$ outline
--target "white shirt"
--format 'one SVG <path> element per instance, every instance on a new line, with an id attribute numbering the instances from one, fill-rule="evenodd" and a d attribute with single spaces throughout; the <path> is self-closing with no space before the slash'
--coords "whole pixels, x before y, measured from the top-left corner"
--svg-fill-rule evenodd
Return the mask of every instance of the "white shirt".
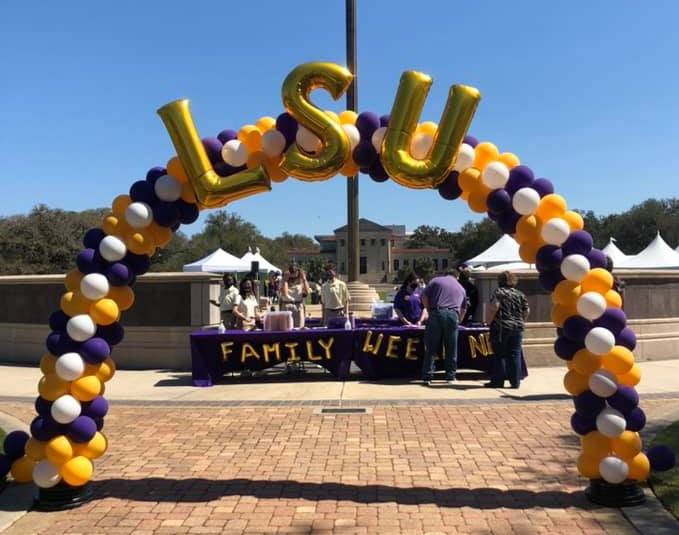
<path id="1" fill-rule="evenodd" d="M 231 312 L 233 308 L 239 303 L 240 299 L 240 295 L 238 289 L 234 286 L 229 287 L 221 289 L 219 301 L 220 305 L 220 310 L 223 312 Z"/>

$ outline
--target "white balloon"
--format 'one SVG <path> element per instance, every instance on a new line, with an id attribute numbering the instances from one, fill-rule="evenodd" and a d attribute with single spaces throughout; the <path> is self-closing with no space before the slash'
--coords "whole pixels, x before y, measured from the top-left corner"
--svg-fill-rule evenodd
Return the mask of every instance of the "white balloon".
<path id="1" fill-rule="evenodd" d="M 296 138 L 297 145 L 305 151 L 312 154 L 320 152 L 322 148 L 322 143 L 319 138 L 305 127 L 300 125 L 297 131 Z"/>
<path id="2" fill-rule="evenodd" d="M 434 138 L 430 135 L 425 133 L 420 132 L 414 134 L 411 140 L 410 148 L 410 152 L 413 157 L 418 160 L 422 160 L 426 158 L 433 143 Z"/>
<path id="3" fill-rule="evenodd" d="M 81 413 L 81 403 L 71 395 L 63 395 L 55 400 L 51 405 L 50 412 L 53 419 L 59 423 L 64 424 L 72 423 Z"/>
<path id="4" fill-rule="evenodd" d="M 629 472 L 629 468 L 626 462 L 619 458 L 614 456 L 608 456 L 601 460 L 599 467 L 599 471 L 603 479 L 609 483 L 614 484 L 618 484 L 624 482 L 627 478 Z"/>
<path id="5" fill-rule="evenodd" d="M 349 140 L 352 152 L 357 145 L 360 141 L 360 133 L 356 127 L 352 124 L 343 124 L 341 126 L 347 136 Z"/>
<path id="6" fill-rule="evenodd" d="M 585 346 L 587 350 L 596 355 L 605 355 L 615 346 L 615 337 L 612 332 L 605 328 L 601 327 L 595 327 L 587 333 L 585 340 Z"/>
<path id="7" fill-rule="evenodd" d="M 564 219 L 558 218 L 551 218 L 541 227 L 541 236 L 546 243 L 559 246 L 565 242 L 570 233 L 570 228 L 568 224 Z"/>
<path id="8" fill-rule="evenodd" d="M 79 354 L 74 352 L 70 352 L 61 355 L 56 361 L 55 368 L 56 374 L 62 379 L 66 381 L 72 381 L 82 376 L 85 369 L 85 363 Z"/>
<path id="9" fill-rule="evenodd" d="M 280 155 L 284 151 L 286 143 L 285 136 L 279 131 L 274 128 L 267 131 L 263 134 L 261 140 L 263 152 L 269 157 L 275 157 Z"/>
<path id="10" fill-rule="evenodd" d="M 181 196 L 182 187 L 178 180 L 169 175 L 163 175 L 157 179 L 154 185 L 154 189 L 156 194 L 161 201 L 172 202 L 178 200 Z"/>
<path id="11" fill-rule="evenodd" d="M 34 482 L 38 487 L 45 488 L 52 488 L 60 482 L 61 478 L 58 468 L 53 465 L 47 460 L 41 460 L 33 467 L 32 477 Z"/>
<path id="12" fill-rule="evenodd" d="M 67 333 L 74 341 L 82 342 L 94 336 L 96 329 L 96 325 L 90 316 L 86 314 L 80 314 L 69 319 L 66 326 Z"/>
<path id="13" fill-rule="evenodd" d="M 127 250 L 125 243 L 122 240 L 115 236 L 105 236 L 99 244 L 99 251 L 103 258 L 108 261 L 113 262 L 119 261 L 125 257 Z"/>
<path id="14" fill-rule="evenodd" d="M 388 127 L 384 126 L 377 129 L 373 134 L 371 138 L 372 145 L 378 153 L 381 153 L 381 147 Z"/>
<path id="15" fill-rule="evenodd" d="M 536 211 L 540 201 L 540 197 L 537 191 L 532 188 L 525 187 L 527 188 L 522 188 L 515 192 L 512 198 L 512 205 L 515 211 L 523 215 L 531 215 Z"/>
<path id="16" fill-rule="evenodd" d="M 248 152 L 246 146 L 237 139 L 233 139 L 226 142 L 223 146 L 221 152 L 222 157 L 225 163 L 234 167 L 240 167 L 246 164 L 248 156 Z"/>
<path id="17" fill-rule="evenodd" d="M 590 320 L 594 320 L 602 316 L 606 310 L 607 306 L 607 303 L 604 297 L 600 294 L 596 292 L 586 292 L 579 297 L 576 306 L 578 313 L 582 316 Z"/>
<path id="18" fill-rule="evenodd" d="M 602 398 L 607 398 L 613 395 L 617 390 L 618 385 L 614 374 L 607 370 L 601 369 L 591 375 L 588 382 L 589 389 L 596 395 Z"/>
<path id="19" fill-rule="evenodd" d="M 110 286 L 107 278 L 103 275 L 99 273 L 91 273 L 84 276 L 80 283 L 80 291 L 88 300 L 98 300 L 104 297 L 108 294 Z"/>
<path id="20" fill-rule="evenodd" d="M 475 157 L 475 149 L 470 144 L 462 143 L 456 157 L 455 165 L 454 166 L 454 170 L 460 172 L 469 167 L 473 164 Z"/>
<path id="21" fill-rule="evenodd" d="M 495 161 L 488 164 L 484 169 L 481 175 L 482 182 L 491 189 L 497 189 L 505 186 L 509 178 L 509 170 L 506 165 L 499 161 Z"/>
<path id="22" fill-rule="evenodd" d="M 574 254 L 565 257 L 562 261 L 560 268 L 561 272 L 566 279 L 576 282 L 580 282 L 589 271 L 590 265 L 589 261 L 584 255 Z"/>
<path id="23" fill-rule="evenodd" d="M 125 214 L 125 219 L 130 226 L 134 228 L 144 228 L 150 225 L 153 220 L 153 213 L 151 208 L 148 204 L 141 202 L 133 202 L 126 207 Z M 160 177 L 159 180 L 164 177 Z"/>
<path id="24" fill-rule="evenodd" d="M 626 425 L 626 421 L 623 415 L 618 411 L 609 407 L 607 407 L 598 414 L 596 420 L 596 426 L 598 431 L 605 436 L 611 438 L 617 437 L 625 431 Z"/>

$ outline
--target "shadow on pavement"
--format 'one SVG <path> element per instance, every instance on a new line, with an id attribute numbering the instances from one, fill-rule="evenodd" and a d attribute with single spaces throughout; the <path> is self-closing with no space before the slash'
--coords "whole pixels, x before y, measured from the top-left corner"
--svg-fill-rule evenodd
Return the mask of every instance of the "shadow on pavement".
<path id="1" fill-rule="evenodd" d="M 593 509 L 598 508 L 587 500 L 583 492 L 512 490 L 503 490 L 492 488 L 449 488 L 443 489 L 423 487 L 406 488 L 381 485 L 355 485 L 351 484 L 300 482 L 287 480 L 273 481 L 244 479 L 212 480 L 198 478 L 182 479 L 160 478 L 132 479 L 115 479 L 101 480 L 93 483 L 94 499 L 113 497 L 126 500 L 160 502 L 207 502 L 228 496 L 250 496 L 261 499 L 305 499 L 314 501 L 329 500 L 347 500 L 366 504 L 390 502 L 401 504 L 431 504 L 442 507 L 470 507 L 478 509 L 494 509 L 498 508 L 523 509 L 536 507 L 549 508 L 559 508 L 576 507 L 582 509 Z"/>
<path id="2" fill-rule="evenodd" d="M 503 394 L 501 397 L 503 399 L 507 399 L 517 401 L 550 401 L 571 400 L 572 396 L 568 394 L 560 394 L 557 393 L 553 394 L 541 394 L 520 396 L 520 395 Z"/>

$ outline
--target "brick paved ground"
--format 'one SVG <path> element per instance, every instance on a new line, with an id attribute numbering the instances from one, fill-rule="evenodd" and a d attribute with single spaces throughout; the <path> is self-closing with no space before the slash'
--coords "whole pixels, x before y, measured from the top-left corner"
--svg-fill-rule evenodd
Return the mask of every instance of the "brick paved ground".
<path id="1" fill-rule="evenodd" d="M 113 406 L 104 428 L 112 444 L 107 455 L 96 463 L 95 500 L 80 509 L 62 513 L 29 513 L 8 529 L 7 534 L 85 534 L 314 533 L 398 533 L 547 534 L 606 533 L 618 535 L 636 533 L 617 510 L 596 509 L 586 501 L 573 464 L 578 444 L 569 429 L 570 404 L 563 402 L 506 405 L 374 407 L 371 414 L 320 416 L 310 407 L 205 408 Z M 0 409 L 28 421 L 32 414 L 29 403 L 4 404 Z M 645 409 L 661 408 L 677 400 L 655 400 L 645 403 Z"/>

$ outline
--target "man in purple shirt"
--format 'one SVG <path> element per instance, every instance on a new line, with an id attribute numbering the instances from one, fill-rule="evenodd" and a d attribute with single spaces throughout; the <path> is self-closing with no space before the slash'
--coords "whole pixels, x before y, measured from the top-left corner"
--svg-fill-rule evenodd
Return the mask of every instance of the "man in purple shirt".
<path id="1" fill-rule="evenodd" d="M 464 289 L 457 280 L 455 270 L 449 270 L 445 275 L 435 277 L 429 281 L 422 294 L 422 301 L 428 312 L 429 319 L 426 326 L 424 338 L 425 344 L 425 352 L 422 371 L 422 378 L 425 385 L 432 386 L 432 381 L 435 368 L 435 358 L 442 346 L 445 352 L 445 361 L 446 379 L 450 385 L 454 381 L 457 368 L 457 347 L 458 329 L 460 318 L 464 316 L 466 305 L 466 294 Z"/>

